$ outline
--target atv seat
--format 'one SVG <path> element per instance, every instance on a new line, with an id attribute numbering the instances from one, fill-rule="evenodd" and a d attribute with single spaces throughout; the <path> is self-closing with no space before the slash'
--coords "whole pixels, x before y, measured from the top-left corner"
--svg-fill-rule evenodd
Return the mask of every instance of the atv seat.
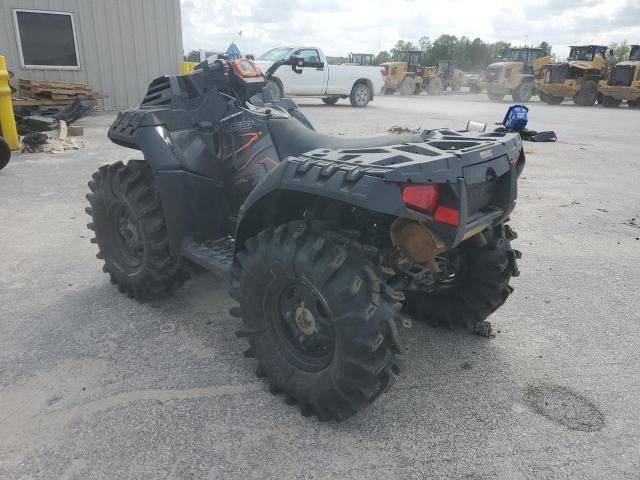
<path id="1" fill-rule="evenodd" d="M 390 135 L 368 138 L 357 139 L 349 138 L 340 138 L 318 133 L 306 127 L 297 120 L 291 117 L 289 118 L 272 118 L 268 120 L 267 124 L 275 146 L 281 159 L 285 159 L 289 156 L 298 156 L 302 154 L 319 148 L 334 149 L 360 149 L 398 145 L 405 143 L 420 143 L 424 141 L 419 133 L 412 134 Z"/>

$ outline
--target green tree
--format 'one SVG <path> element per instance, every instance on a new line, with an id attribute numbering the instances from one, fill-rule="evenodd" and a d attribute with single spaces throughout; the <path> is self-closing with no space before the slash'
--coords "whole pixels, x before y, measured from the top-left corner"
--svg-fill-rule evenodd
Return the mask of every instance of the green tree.
<path id="1" fill-rule="evenodd" d="M 479 38 L 475 38 L 471 43 L 469 47 L 469 63 L 466 69 L 477 72 L 485 68 L 489 63 L 490 54 L 489 53 L 489 46 Z"/>
<path id="2" fill-rule="evenodd" d="M 507 49 L 511 47 L 511 42 L 498 41 L 489 45 L 489 51 L 490 61 L 494 61 L 502 57 Z"/>
<path id="3" fill-rule="evenodd" d="M 610 49 L 613 50 L 613 54 L 607 58 L 607 65 L 612 66 L 628 59 L 630 48 L 628 45 L 628 41 L 625 39 L 621 44 L 613 43 L 609 45 Z"/>
<path id="4" fill-rule="evenodd" d="M 397 58 L 397 55 L 399 51 L 410 50 L 417 50 L 417 47 L 410 41 L 398 40 L 394 47 L 391 49 L 391 53 L 394 59 Z"/>
<path id="5" fill-rule="evenodd" d="M 546 56 L 551 55 L 552 46 L 547 42 L 545 40 L 538 45 L 538 48 L 540 48 L 544 51 L 544 55 Z"/>
<path id="6" fill-rule="evenodd" d="M 381 51 L 376 55 L 375 60 L 375 65 L 379 65 L 386 62 L 391 62 L 392 58 L 390 53 L 386 51 Z"/>
<path id="7" fill-rule="evenodd" d="M 424 52 L 428 52 L 432 45 L 432 43 L 429 37 L 427 36 L 423 36 L 419 38 L 418 44 L 420 49 Z"/>

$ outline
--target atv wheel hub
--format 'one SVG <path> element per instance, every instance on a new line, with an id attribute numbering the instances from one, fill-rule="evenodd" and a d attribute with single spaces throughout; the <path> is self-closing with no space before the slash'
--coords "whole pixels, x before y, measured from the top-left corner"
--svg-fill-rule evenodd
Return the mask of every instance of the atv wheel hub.
<path id="1" fill-rule="evenodd" d="M 316 327 L 315 320 L 313 315 L 309 309 L 305 308 L 303 300 L 300 305 L 295 312 L 295 320 L 297 325 L 301 332 L 307 335 L 311 335 L 316 333 Z"/>
<path id="2" fill-rule="evenodd" d="M 333 355 L 335 340 L 335 333 L 328 306 L 320 292 L 306 282 L 299 280 L 294 280 L 279 291 L 279 297 L 275 305 L 273 320 L 274 326 L 286 349 L 293 358 L 298 358 L 305 366 L 307 370 L 318 370 L 324 368 L 330 361 Z"/>
<path id="3" fill-rule="evenodd" d="M 126 257 L 127 263 L 133 265 L 137 265 L 140 261 L 143 255 L 143 245 L 138 226 L 128 208 L 124 205 L 120 205 L 113 213 L 113 221 L 115 228 L 117 243 L 122 254 Z"/>

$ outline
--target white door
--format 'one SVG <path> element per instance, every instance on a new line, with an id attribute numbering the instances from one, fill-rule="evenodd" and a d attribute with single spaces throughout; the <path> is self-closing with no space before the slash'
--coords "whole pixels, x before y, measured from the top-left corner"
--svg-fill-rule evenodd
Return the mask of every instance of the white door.
<path id="1" fill-rule="evenodd" d="M 327 64 L 321 68 L 311 67 L 304 67 L 301 74 L 297 74 L 287 67 L 286 80 L 286 94 L 309 95 L 323 95 L 326 90 L 326 78 L 328 70 Z M 301 56 L 306 62 L 321 63 L 321 58 L 317 49 L 309 48 L 303 48 L 295 51 L 292 55 Z"/>

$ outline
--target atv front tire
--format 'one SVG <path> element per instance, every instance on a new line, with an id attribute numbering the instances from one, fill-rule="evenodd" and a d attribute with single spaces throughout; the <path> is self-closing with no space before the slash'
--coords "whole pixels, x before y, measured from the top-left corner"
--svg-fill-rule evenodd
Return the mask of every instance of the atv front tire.
<path id="1" fill-rule="evenodd" d="M 488 98 L 493 102 L 501 102 L 503 99 L 505 95 L 504 94 L 487 92 Z"/>
<path id="2" fill-rule="evenodd" d="M 446 327 L 450 329 L 465 328 L 472 328 L 478 323 L 483 321 L 504 304 L 514 289 L 509 284 L 511 277 L 520 275 L 515 261 L 519 253 L 511 248 L 510 240 L 517 237 L 508 226 L 499 225 L 493 229 L 477 235 L 464 242 L 459 248 L 461 266 L 456 278 L 449 284 L 437 286 L 435 292 L 406 292 L 405 310 L 417 320 L 423 320 L 435 327 Z"/>
<path id="3" fill-rule="evenodd" d="M 247 356 L 255 356 L 258 362 L 257 375 L 268 377 L 271 393 L 284 393 L 287 404 L 299 403 L 302 415 L 316 414 L 320 421 L 332 419 L 343 420 L 370 404 L 393 383 L 397 371 L 396 355 L 399 351 L 395 321 L 401 308 L 402 295 L 387 287 L 381 279 L 381 273 L 370 258 L 372 250 L 334 232 L 316 233 L 309 222 L 296 221 L 266 230 L 245 242 L 246 249 L 238 253 L 232 274 L 231 296 L 239 301 L 244 330 L 237 334 L 249 337 L 250 347 Z"/>
<path id="4" fill-rule="evenodd" d="M 145 299 L 156 297 L 182 285 L 187 276 L 182 267 L 182 260 L 171 255 L 169 248 L 169 241 L 159 195 L 155 187 L 152 171 L 145 161 L 133 160 L 126 165 L 121 162 L 103 166 L 93 174 L 92 180 L 88 182 L 91 192 L 86 195 L 91 205 L 84 210 L 92 217 L 92 222 L 86 226 L 96 234 L 91 243 L 97 243 L 99 250 L 97 258 L 104 260 L 103 272 L 110 274 L 111 282 L 118 285 L 120 291 L 132 298 Z"/>

